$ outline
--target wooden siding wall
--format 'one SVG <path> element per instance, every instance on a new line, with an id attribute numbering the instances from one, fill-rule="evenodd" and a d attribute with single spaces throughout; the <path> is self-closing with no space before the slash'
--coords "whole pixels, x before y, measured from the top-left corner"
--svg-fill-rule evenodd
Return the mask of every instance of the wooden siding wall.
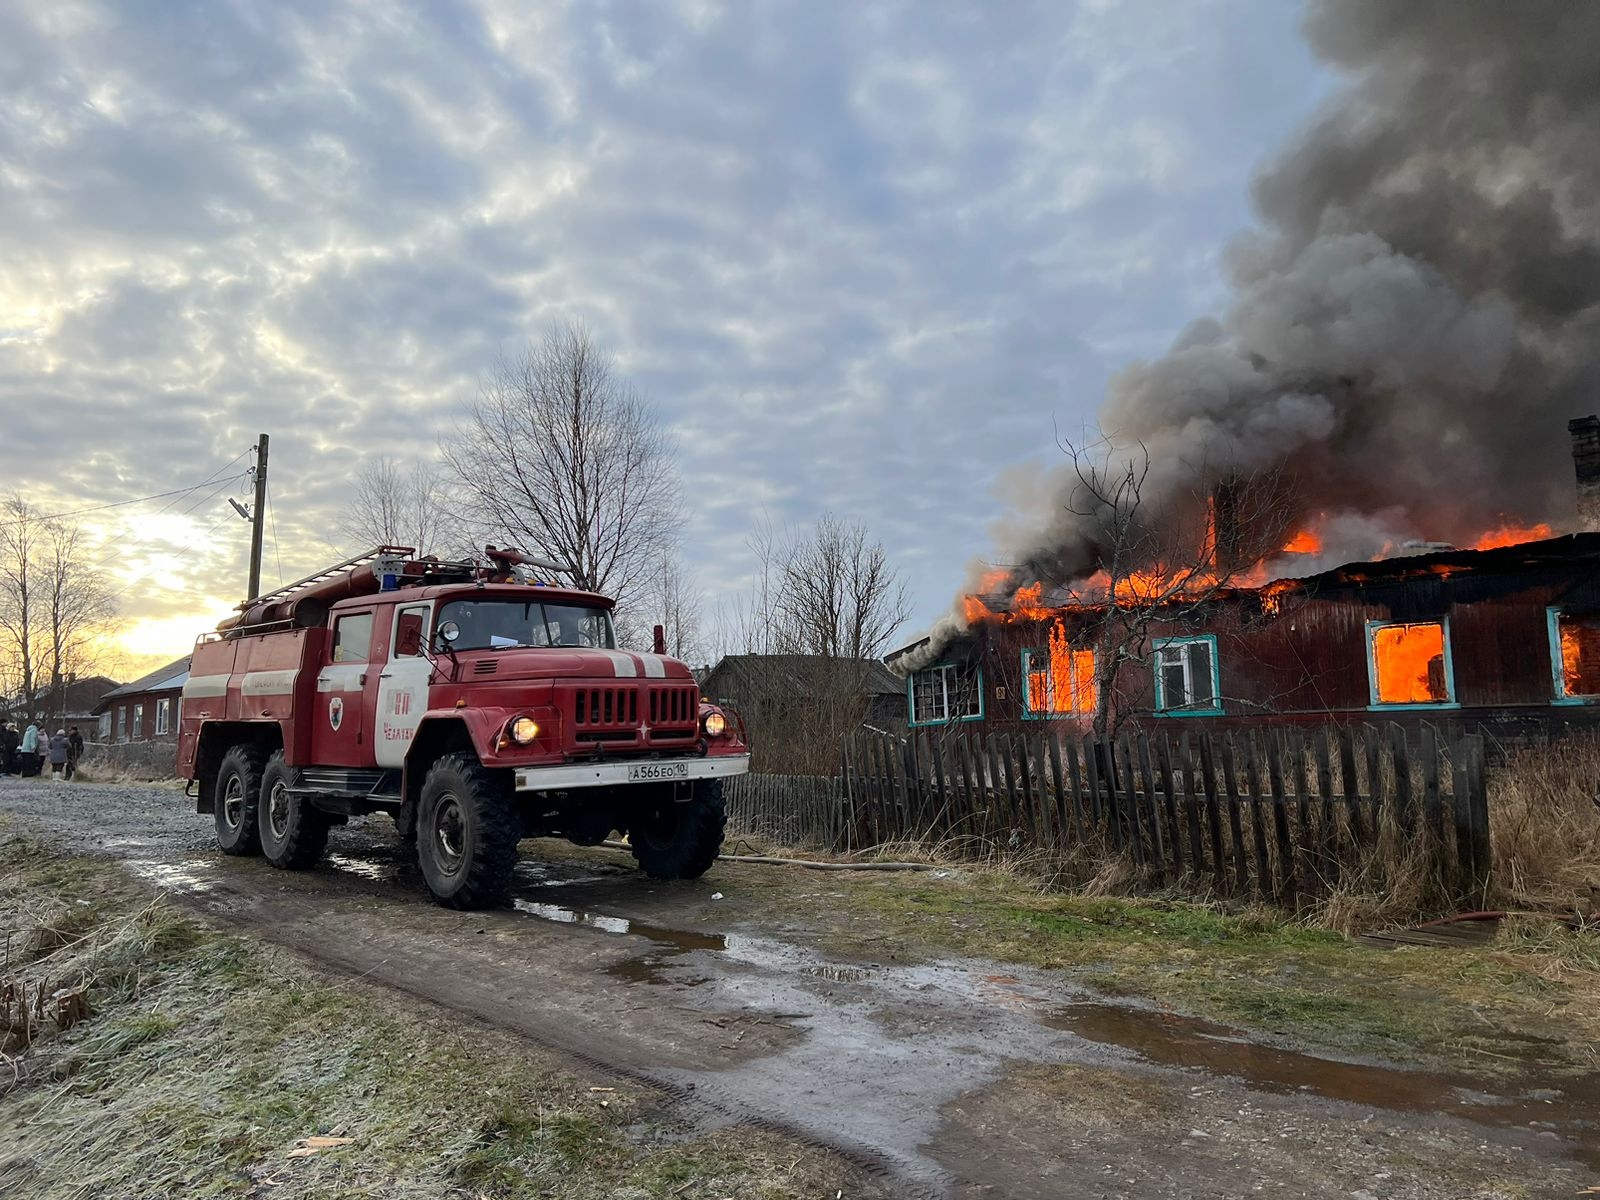
<path id="1" fill-rule="evenodd" d="M 1264 612 L 1255 593 L 1242 593 L 1182 622 L 1152 622 L 1151 637 L 1215 634 L 1225 716 L 1209 718 L 1158 717 L 1153 714 L 1153 674 L 1150 662 L 1129 662 L 1120 669 L 1114 686 L 1121 715 L 1192 727 L 1230 729 L 1270 723 L 1317 724 L 1393 718 L 1414 725 L 1429 720 L 1471 731 L 1514 732 L 1518 723 L 1592 726 L 1600 722 L 1600 708 L 1554 704 L 1547 609 L 1600 610 L 1600 582 L 1569 576 L 1510 584 L 1504 579 L 1420 579 L 1397 585 L 1351 587 L 1337 594 L 1284 596 L 1279 612 Z M 1373 710 L 1368 671 L 1368 622 L 1440 620 L 1448 617 L 1457 709 Z M 1021 653 L 1046 647 L 1050 622 L 976 626 L 966 654 L 983 663 L 986 726 L 1024 730 L 1036 723 L 1023 717 Z M 1066 611 L 1069 636 L 1073 635 L 1074 613 Z"/>

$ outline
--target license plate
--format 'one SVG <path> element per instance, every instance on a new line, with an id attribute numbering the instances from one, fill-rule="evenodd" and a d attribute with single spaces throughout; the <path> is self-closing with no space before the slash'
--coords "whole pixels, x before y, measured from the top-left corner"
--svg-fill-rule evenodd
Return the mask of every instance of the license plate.
<path id="1" fill-rule="evenodd" d="M 630 782 L 639 782 L 688 779 L 688 763 L 681 762 L 637 763 L 629 765 L 628 778 Z"/>

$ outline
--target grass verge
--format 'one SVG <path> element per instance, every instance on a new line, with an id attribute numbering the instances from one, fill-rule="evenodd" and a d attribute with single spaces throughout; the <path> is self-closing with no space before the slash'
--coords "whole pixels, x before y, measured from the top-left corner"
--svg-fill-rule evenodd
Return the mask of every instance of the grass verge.
<path id="1" fill-rule="evenodd" d="M 725 1197 L 797 1198 L 857 1189 L 844 1163 L 769 1134 L 731 1128 L 701 1137 L 674 1126 L 649 1089 L 622 1080 L 582 1078 L 524 1043 L 351 981 L 329 981 L 291 953 L 219 933 L 159 900 L 107 861 L 58 855 L 33 841 L 13 837 L 0 844 L 0 974 L 12 996 L 0 1030 L 0 1191 L 47 1200 L 88 1195 L 338 1197 Z M 40 1011 L 20 1018 L 15 997 L 47 997 Z M 81 996 L 70 1017 L 57 1020 L 55 995 Z M 351 1139 L 316 1148 L 311 1138 Z"/>

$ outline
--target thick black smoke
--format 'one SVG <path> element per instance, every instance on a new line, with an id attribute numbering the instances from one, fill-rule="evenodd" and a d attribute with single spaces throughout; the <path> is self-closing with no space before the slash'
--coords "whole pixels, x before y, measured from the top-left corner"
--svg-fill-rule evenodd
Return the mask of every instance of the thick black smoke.
<path id="1" fill-rule="evenodd" d="M 1160 360 L 1132 365 L 1115 380 L 1100 416 L 1101 429 L 1120 446 L 1141 443 L 1152 459 L 1145 500 L 1151 511 L 1189 501 L 1210 483 L 1200 473 L 1279 472 L 1290 482 L 1291 517 L 1323 514 L 1329 536 L 1325 559 L 1365 558 L 1409 537 L 1461 542 L 1505 522 L 1569 524 L 1574 506 L 1565 420 L 1600 408 L 1600 5 L 1562 0 L 1312 0 L 1304 26 L 1311 46 L 1349 79 L 1299 138 L 1260 171 L 1253 190 L 1261 228 L 1237 239 L 1227 253 L 1235 299 L 1221 319 L 1197 321 Z M 1015 566 L 1013 583 L 1065 584 L 1095 568 L 1100 538 L 1096 524 L 1068 513 L 1071 476 L 1064 471 L 1051 485 L 1053 518 L 997 555 Z"/>

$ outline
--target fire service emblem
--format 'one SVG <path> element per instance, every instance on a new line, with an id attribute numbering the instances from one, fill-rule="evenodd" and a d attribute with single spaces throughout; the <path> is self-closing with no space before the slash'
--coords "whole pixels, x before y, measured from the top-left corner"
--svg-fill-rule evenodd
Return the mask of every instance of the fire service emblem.
<path id="1" fill-rule="evenodd" d="M 330 699 L 329 708 L 329 719 L 331 728 L 336 731 L 341 727 L 344 705 L 341 697 L 336 696 Z"/>

